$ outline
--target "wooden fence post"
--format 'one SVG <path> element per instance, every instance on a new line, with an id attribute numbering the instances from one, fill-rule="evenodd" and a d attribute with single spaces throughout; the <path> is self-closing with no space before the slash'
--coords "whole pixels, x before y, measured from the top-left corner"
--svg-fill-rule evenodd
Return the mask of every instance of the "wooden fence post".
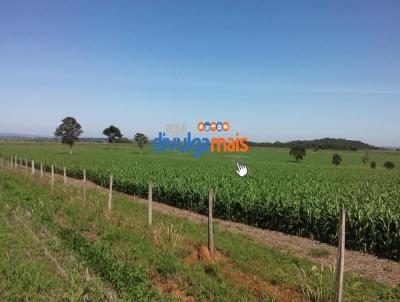
<path id="1" fill-rule="evenodd" d="M 84 196 L 83 197 L 84 201 L 86 201 L 86 171 L 84 168 L 83 173 L 83 183 L 84 181 L 83 187 L 84 185 L 83 192 Z"/>
<path id="2" fill-rule="evenodd" d="M 2 168 L 4 164 L 4 160 L 2 155 L 1 160 L 1 166 Z"/>
<path id="3" fill-rule="evenodd" d="M 342 302 L 343 290 L 343 275 L 344 271 L 345 237 L 345 209 L 341 208 L 339 212 L 339 217 L 338 248 L 338 252 L 336 270 L 336 283 L 335 302 Z"/>
<path id="4" fill-rule="evenodd" d="M 10 157 L 10 161 L 11 169 L 15 168 L 14 167 L 13 162 L 13 157 Z"/>
<path id="5" fill-rule="evenodd" d="M 151 226 L 152 224 L 152 194 L 153 186 L 152 181 L 149 181 L 148 184 L 148 225 Z"/>
<path id="6" fill-rule="evenodd" d="M 43 165 L 44 164 L 40 163 L 40 178 L 43 179 Z"/>
<path id="7" fill-rule="evenodd" d="M 26 157 L 25 162 L 25 174 L 28 175 L 28 161 Z"/>
<path id="8" fill-rule="evenodd" d="M 33 159 L 31 162 L 32 174 L 33 177 L 35 174 L 35 165 Z"/>
<path id="9" fill-rule="evenodd" d="M 64 181 L 64 186 L 67 182 L 66 173 L 66 168 L 64 165 L 63 169 Z"/>
<path id="10" fill-rule="evenodd" d="M 16 159 L 14 161 L 15 165 L 15 169 L 18 169 L 18 159 L 16 155 L 14 159 Z"/>
<path id="11" fill-rule="evenodd" d="M 51 184 L 53 188 L 54 185 L 54 165 L 51 165 Z"/>
<path id="12" fill-rule="evenodd" d="M 113 177 L 114 176 L 110 175 L 109 184 L 109 193 L 108 206 L 108 210 L 111 211 L 112 209 L 112 193 L 113 181 Z"/>
<path id="13" fill-rule="evenodd" d="M 213 218 L 212 214 L 213 202 L 213 189 L 209 190 L 209 195 L 208 214 L 208 248 L 211 256 L 215 255 L 214 254 L 214 249 L 213 230 L 213 221 L 212 223 Z"/>

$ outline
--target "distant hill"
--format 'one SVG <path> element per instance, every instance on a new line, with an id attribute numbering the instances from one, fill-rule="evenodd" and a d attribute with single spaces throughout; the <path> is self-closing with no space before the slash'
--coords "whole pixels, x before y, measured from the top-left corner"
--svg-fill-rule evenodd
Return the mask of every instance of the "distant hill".
<path id="1" fill-rule="evenodd" d="M 0 141 L 54 141 L 54 138 L 47 137 L 40 135 L 25 134 L 11 133 L 0 133 Z"/>
<path id="2" fill-rule="evenodd" d="M 351 150 L 355 151 L 360 149 L 365 150 L 392 149 L 398 149 L 398 147 L 377 147 L 360 141 L 337 138 L 322 138 L 324 139 L 304 140 L 298 140 L 286 142 L 280 142 L 278 141 L 273 143 L 267 142 L 257 143 L 259 142 L 247 142 L 251 146 L 276 147 L 284 147 L 301 146 L 307 149 L 321 149 L 344 150 Z M 7 133 L 0 133 L 0 141 L 28 141 L 51 142 L 56 141 L 54 137 L 39 135 Z M 93 142 L 102 143 L 108 141 L 104 138 L 99 138 L 81 137 L 79 142 Z M 124 143 L 130 143 L 133 141 L 126 138 L 124 138 L 117 142 Z"/>
<path id="3" fill-rule="evenodd" d="M 261 143 L 249 142 L 250 146 L 278 147 L 286 147 L 299 146 L 303 147 L 307 149 L 321 149 L 344 150 L 349 150 L 354 151 L 362 149 L 365 150 L 376 150 L 381 149 L 375 146 L 364 143 L 360 141 L 343 139 L 339 138 L 322 138 L 324 139 L 304 140 L 298 140 L 286 142 L 286 143 L 282 142 L 268 143 L 269 142 Z"/>
<path id="4" fill-rule="evenodd" d="M 16 137 L 23 138 L 27 138 L 42 137 L 38 135 L 27 134 L 11 133 L 5 133 L 1 132 L 0 134 L 0 138 L 18 138 Z"/>
<path id="5" fill-rule="evenodd" d="M 29 134 L 7 133 L 0 133 L 0 141 L 26 141 L 47 142 L 55 142 L 56 140 L 54 136 L 48 136 Z M 81 142 L 97 142 L 101 143 L 107 141 L 103 138 L 87 137 L 82 137 L 78 140 Z"/>

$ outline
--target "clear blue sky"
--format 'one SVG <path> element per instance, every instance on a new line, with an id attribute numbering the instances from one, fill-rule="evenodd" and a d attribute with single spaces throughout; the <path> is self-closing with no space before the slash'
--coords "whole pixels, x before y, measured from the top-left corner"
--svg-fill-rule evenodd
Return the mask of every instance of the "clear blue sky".
<path id="1" fill-rule="evenodd" d="M 76 117 L 83 127 L 85 136 L 101 136 L 102 129 L 111 124 L 118 125 L 126 136 L 132 137 L 135 132 L 143 132 L 152 137 L 168 123 L 185 122 L 193 126 L 200 120 L 229 120 L 231 127 L 252 140 L 265 141 L 335 137 L 358 139 L 377 145 L 400 145 L 400 1 L 179 1 L 8 1 L 0 0 L 0 132 L 27 133 L 50 135 L 63 117 L 70 115 Z"/>

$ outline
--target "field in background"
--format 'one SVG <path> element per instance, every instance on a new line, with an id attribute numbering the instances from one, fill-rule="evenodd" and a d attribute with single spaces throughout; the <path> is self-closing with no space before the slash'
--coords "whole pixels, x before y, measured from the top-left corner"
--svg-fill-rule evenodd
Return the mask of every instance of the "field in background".
<path id="1" fill-rule="evenodd" d="M 243 155 L 221 154 L 203 154 L 198 160 L 189 154 L 175 153 L 154 154 L 148 147 L 142 155 L 134 145 L 79 144 L 74 147 L 74 154 L 70 156 L 66 147 L 58 144 L 0 144 L 0 155 L 16 156 L 20 158 L 42 162 L 48 171 L 51 164 L 57 164 L 56 171 L 61 172 L 63 164 L 67 167 L 68 175 L 74 177 L 82 177 L 82 170 L 86 169 L 88 178 L 98 184 L 107 185 L 110 173 L 114 175 L 114 188 L 122 192 L 144 196 L 147 192 L 147 180 L 152 179 L 154 183 L 154 199 L 179 207 L 190 209 L 202 213 L 206 212 L 208 190 L 212 188 L 216 193 L 215 215 L 219 217 L 294 234 L 312 237 L 328 243 L 336 243 L 337 239 L 338 208 L 344 206 L 347 211 L 347 247 L 370 252 L 393 259 L 400 259 L 400 163 L 400 152 L 378 151 L 369 151 L 369 158 L 377 162 L 377 170 L 361 163 L 362 152 L 307 151 L 306 159 L 300 163 L 293 162 L 286 149 L 272 148 L 250 148 L 250 152 Z M 236 175 L 236 160 L 248 165 L 249 173 L 247 177 L 241 178 Z M 342 166 L 334 167 L 331 162 L 333 153 L 339 153 L 343 159 Z M 384 162 L 390 160 L 396 164 L 395 170 L 387 170 L 382 167 Z"/>

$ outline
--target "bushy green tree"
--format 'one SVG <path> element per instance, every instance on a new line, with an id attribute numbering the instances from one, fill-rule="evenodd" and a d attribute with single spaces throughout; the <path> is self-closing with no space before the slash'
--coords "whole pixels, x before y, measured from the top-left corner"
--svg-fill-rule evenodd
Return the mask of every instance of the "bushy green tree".
<path id="1" fill-rule="evenodd" d="M 369 162 L 369 153 L 367 150 L 365 153 L 361 158 L 363 164 L 365 164 Z"/>
<path id="2" fill-rule="evenodd" d="M 342 160 L 341 156 L 340 155 L 336 153 L 337 154 L 334 154 L 332 159 L 332 163 L 337 166 L 341 164 Z"/>
<path id="3" fill-rule="evenodd" d="M 384 163 L 384 167 L 388 169 L 393 169 L 395 166 L 393 162 L 389 161 L 388 161 Z"/>
<path id="4" fill-rule="evenodd" d="M 376 168 L 376 161 L 371 161 L 370 166 L 373 170 L 374 169 Z"/>
<path id="5" fill-rule="evenodd" d="M 70 154 L 72 154 L 72 148 L 75 142 L 79 141 L 79 137 L 83 132 L 81 129 L 81 125 L 77 122 L 75 118 L 71 117 L 67 117 L 63 119 L 61 124 L 57 127 L 55 132 L 54 133 L 54 134 L 57 139 L 61 139 L 61 142 L 70 146 Z"/>
<path id="6" fill-rule="evenodd" d="M 306 152 L 305 148 L 299 146 L 295 146 L 291 148 L 289 153 L 296 161 L 297 163 L 299 160 L 303 160 L 306 154 Z"/>
<path id="7" fill-rule="evenodd" d="M 104 129 L 102 134 L 108 137 L 108 142 L 111 143 L 115 142 L 116 139 L 121 139 L 123 135 L 122 134 L 119 128 L 115 127 L 114 125 L 110 125 L 109 127 Z"/>
<path id="8" fill-rule="evenodd" d="M 146 143 L 148 143 L 148 137 L 145 135 L 141 133 L 136 133 L 134 137 L 134 143 L 135 141 L 138 145 L 141 151 L 141 155 L 142 153 L 142 151 Z"/>

